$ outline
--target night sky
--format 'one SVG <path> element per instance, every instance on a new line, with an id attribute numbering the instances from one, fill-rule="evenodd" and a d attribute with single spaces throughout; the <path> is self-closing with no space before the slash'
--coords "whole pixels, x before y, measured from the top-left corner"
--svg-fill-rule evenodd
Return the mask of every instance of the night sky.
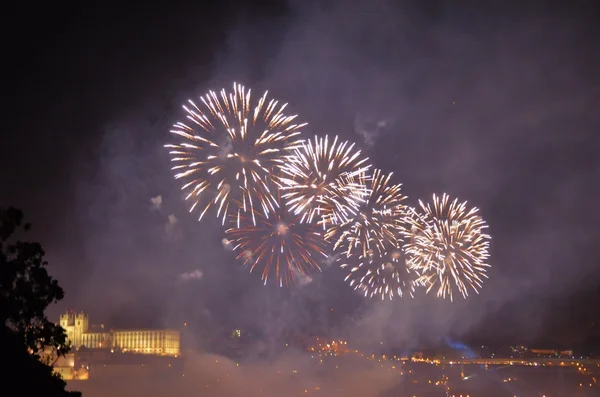
<path id="1" fill-rule="evenodd" d="M 488 343 L 520 342 L 578 345 L 599 337 L 600 199 L 600 72 L 598 9 L 593 2 L 519 2 L 448 2 L 336 1 L 297 1 L 281 2 L 219 2 L 219 7 L 201 3 L 196 6 L 150 3 L 136 9 L 60 6 L 25 6 L 4 12 L 16 25 L 3 25 L 6 99 L 0 161 L 0 205 L 21 207 L 34 227 L 30 234 L 46 248 L 51 271 L 66 291 L 66 299 L 48 313 L 53 317 L 67 307 L 90 312 L 93 322 L 106 322 L 116 327 L 175 326 L 187 321 L 196 335 L 218 328 L 255 327 L 271 333 L 286 327 L 315 333 L 344 332 L 350 337 L 404 344 L 447 336 Z M 493 235 L 489 277 L 481 293 L 451 304 L 426 296 L 389 302 L 367 301 L 346 286 L 338 269 L 329 266 L 308 285 L 283 289 L 263 286 L 257 274 L 249 275 L 222 246 L 218 221 L 195 222 L 172 176 L 166 148 L 169 127 L 183 116 L 180 104 L 211 89 L 230 88 L 234 80 L 287 102 L 309 125 L 305 135 L 330 134 L 357 142 L 376 167 L 392 172 L 412 202 L 444 191 L 479 207 Z M 150 199 L 160 196 L 163 204 L 155 206 Z"/>

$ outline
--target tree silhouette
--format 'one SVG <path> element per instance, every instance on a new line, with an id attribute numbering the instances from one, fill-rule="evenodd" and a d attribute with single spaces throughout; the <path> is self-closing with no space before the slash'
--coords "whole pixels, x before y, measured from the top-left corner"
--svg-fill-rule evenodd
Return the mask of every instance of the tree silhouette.
<path id="1" fill-rule="evenodd" d="M 0 209 L 0 318 L 3 326 L 0 326 L 0 348 L 8 368 L 2 383 L 3 390 L 14 390 L 15 395 L 32 395 L 42 393 L 47 396 L 80 396 L 80 393 L 65 391 L 66 383 L 57 375 L 53 374 L 51 367 L 40 360 L 41 353 L 48 349 L 52 349 L 59 355 L 64 355 L 69 349 L 64 330 L 48 320 L 44 313 L 49 304 L 62 300 L 64 293 L 58 282 L 49 275 L 45 267 L 44 252 L 39 243 L 22 241 L 17 239 L 29 229 L 29 224 L 23 224 L 23 213 L 16 208 Z"/>

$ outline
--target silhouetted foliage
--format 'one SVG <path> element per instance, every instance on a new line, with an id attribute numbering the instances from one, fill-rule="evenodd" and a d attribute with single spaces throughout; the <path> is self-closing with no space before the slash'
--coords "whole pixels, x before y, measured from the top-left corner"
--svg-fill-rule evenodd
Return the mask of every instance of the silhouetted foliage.
<path id="1" fill-rule="evenodd" d="M 47 263 L 43 260 L 44 252 L 39 243 L 20 241 L 18 236 L 29 229 L 29 224 L 23 224 L 23 213 L 16 208 L 0 209 L 0 319 L 3 323 L 0 327 L 0 350 L 7 369 L 3 369 L 2 396 L 5 390 L 16 395 L 34 395 L 38 393 L 48 396 L 80 396 L 80 393 L 65 391 L 66 383 L 57 375 L 53 374 L 52 368 L 40 360 L 40 355 L 46 350 L 51 349 L 59 355 L 63 355 L 69 350 L 64 329 L 48 320 L 44 313 L 48 305 L 63 299 L 64 293 L 58 282 L 49 275 L 45 267 Z"/>
<path id="2" fill-rule="evenodd" d="M 9 397 L 16 396 L 72 397 L 80 397 L 82 393 L 76 392 L 70 392 L 65 390 L 66 383 L 59 375 L 53 374 L 52 367 L 39 360 L 38 356 L 29 353 L 25 347 L 20 336 L 6 327 L 0 327 L 0 347 L 5 364 L 2 372 L 3 379 L 1 384 L 2 390 L 1 395 Z"/>

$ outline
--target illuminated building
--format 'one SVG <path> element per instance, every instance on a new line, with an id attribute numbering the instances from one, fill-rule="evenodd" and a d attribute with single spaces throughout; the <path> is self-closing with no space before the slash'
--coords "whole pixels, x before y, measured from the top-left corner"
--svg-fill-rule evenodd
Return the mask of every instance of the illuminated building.
<path id="1" fill-rule="evenodd" d="M 60 316 L 60 326 L 65 329 L 69 341 L 74 349 L 78 349 L 82 347 L 93 349 L 109 349 L 141 354 L 159 355 L 166 356 L 178 356 L 180 353 L 180 334 L 178 330 L 158 329 L 105 330 L 103 325 L 95 329 L 90 326 L 88 314 L 83 312 L 77 313 L 69 311 Z"/>

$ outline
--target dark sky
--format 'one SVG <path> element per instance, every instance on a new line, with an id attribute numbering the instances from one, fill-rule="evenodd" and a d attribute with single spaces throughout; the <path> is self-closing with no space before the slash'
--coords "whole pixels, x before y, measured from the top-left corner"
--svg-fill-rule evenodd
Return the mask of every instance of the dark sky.
<path id="1" fill-rule="evenodd" d="M 137 9 L 47 6 L 7 9 L 5 15 L 16 23 L 2 27 L 8 91 L 0 158 L 0 204 L 21 207 L 34 225 L 33 236 L 44 243 L 53 272 L 68 294 L 52 315 L 66 307 L 88 310 L 95 319 L 119 326 L 193 324 L 198 333 L 209 327 L 256 326 L 275 332 L 281 327 L 304 329 L 334 328 L 355 336 L 404 343 L 422 337 L 455 336 L 490 341 L 556 341 L 577 344 L 589 337 L 592 322 L 599 323 L 600 255 L 600 187 L 600 73 L 598 7 L 591 1 L 556 2 L 480 2 L 442 2 L 297 1 L 280 2 L 219 2 L 220 6 L 147 4 Z M 198 223 L 188 213 L 172 176 L 166 150 L 169 126 L 182 116 L 180 104 L 209 90 L 229 87 L 234 80 L 282 99 L 309 124 L 308 135 L 328 133 L 358 142 L 377 167 L 394 172 L 412 201 L 445 191 L 479 207 L 493 234 L 490 278 L 480 295 L 452 304 L 424 296 L 414 301 L 366 302 L 346 287 L 333 267 L 307 285 L 284 291 L 262 285 L 258 277 L 247 275 L 224 249 L 216 220 Z M 183 281 L 183 274 L 201 270 L 203 278 Z M 152 209 L 151 197 L 162 196 L 161 209 Z"/>

